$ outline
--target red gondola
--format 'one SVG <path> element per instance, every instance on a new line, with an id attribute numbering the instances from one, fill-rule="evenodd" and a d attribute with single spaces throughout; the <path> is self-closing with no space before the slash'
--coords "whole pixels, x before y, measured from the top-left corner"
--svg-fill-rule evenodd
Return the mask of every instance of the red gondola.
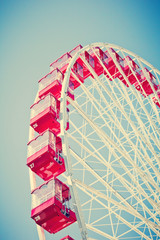
<path id="1" fill-rule="evenodd" d="M 39 135 L 28 143 L 28 151 L 27 166 L 30 167 L 33 172 L 34 172 L 45 181 L 51 179 L 49 178 L 55 177 L 59 175 L 65 171 L 65 166 L 63 157 L 61 156 L 62 150 L 62 146 L 61 139 L 53 134 L 54 133 L 49 130 L 47 130 L 47 131 L 40 135 Z"/>
<path id="2" fill-rule="evenodd" d="M 30 125 L 36 132 L 40 134 L 49 128 L 50 129 L 54 132 L 54 134 L 58 135 L 60 132 L 59 114 L 60 110 L 60 101 L 55 98 L 52 94 L 48 94 L 48 95 L 44 97 L 37 102 L 31 106 L 31 116 Z M 70 129 L 69 128 L 69 121 L 67 121 L 67 126 L 66 130 Z M 68 114 L 69 116 L 69 109 L 67 109 Z"/>
<path id="3" fill-rule="evenodd" d="M 111 82 L 113 77 L 113 80 L 114 79 L 118 77 L 120 74 L 118 68 L 116 66 L 112 57 L 109 53 L 108 51 L 103 52 L 100 48 L 99 51 L 100 58 L 107 69 L 108 70 L 109 74 L 108 74 L 105 70 L 104 73 Z M 118 62 L 121 61 L 121 57 L 114 51 L 115 50 L 111 48 L 112 53 L 116 58 L 116 59 Z M 112 79 L 109 75 L 110 74 L 112 77 Z"/>
<path id="4" fill-rule="evenodd" d="M 82 48 L 84 48 L 80 45 L 77 46 L 69 52 L 66 53 L 59 58 L 51 64 L 50 65 L 51 69 L 55 69 L 56 68 L 61 69 L 59 70 L 63 73 L 61 74 L 65 74 L 66 71 L 68 66 L 71 59 L 76 53 L 78 51 Z M 70 80 L 70 84 L 68 85 L 72 85 L 73 83 L 74 88 L 72 89 L 76 89 L 80 84 L 73 76 L 71 73 Z M 80 78 L 81 81 L 84 82 L 83 78 Z"/>
<path id="5" fill-rule="evenodd" d="M 74 212 L 69 208 L 70 195 L 69 191 L 69 187 L 57 179 L 53 179 L 43 184 L 39 187 L 32 191 L 33 201 L 33 208 L 31 211 L 31 218 L 39 225 L 43 228 L 50 233 L 55 233 L 63 229 L 73 223 L 76 222 L 76 216 Z"/>
<path id="6" fill-rule="evenodd" d="M 140 79 L 139 68 L 139 66 L 129 57 L 131 56 L 126 56 L 126 58 L 121 60 L 120 63 L 120 65 L 124 73 L 128 79 L 128 80 L 130 83 L 132 85 L 137 82 L 137 79 Z M 128 84 L 122 75 L 119 75 L 118 77 L 128 88 L 129 86 Z M 133 72 L 131 70 L 132 68 Z M 133 73 L 134 71 L 134 75 Z"/>
<path id="7" fill-rule="evenodd" d="M 45 96 L 49 93 L 52 93 L 56 99 L 59 99 L 61 95 L 62 84 L 64 77 L 63 73 L 58 69 L 57 68 L 55 69 L 49 73 L 44 77 L 39 80 L 39 98 L 41 98 Z M 68 96 L 74 100 L 74 96 L 73 91 L 70 87 L 67 92 Z"/>
<path id="8" fill-rule="evenodd" d="M 77 76 L 82 83 L 84 83 L 84 81 L 87 77 L 91 75 L 89 71 L 86 67 L 81 59 L 82 58 L 78 58 L 73 66 L 72 70 Z M 74 48 L 74 49 L 69 52 L 69 54 L 73 57 L 76 53 L 78 51 L 83 48 L 82 45 L 78 45 L 78 46 Z M 73 78 L 73 79 L 70 80 L 74 83 L 74 88 L 77 88 L 80 84 L 80 83 L 76 81 L 73 77 L 71 73 L 71 78 Z"/>
<path id="9" fill-rule="evenodd" d="M 141 94 L 146 97 L 147 96 L 153 93 L 152 86 L 157 92 L 158 87 L 155 83 L 155 79 L 154 75 L 150 72 L 148 72 L 150 71 L 146 68 L 145 67 L 143 72 L 142 70 L 139 72 L 140 76 L 139 82 L 137 82 L 134 84 L 136 89 L 139 91 L 140 91 Z"/>
<path id="10" fill-rule="evenodd" d="M 103 68 L 98 59 L 93 52 L 94 51 L 85 51 L 85 58 L 89 64 L 94 70 L 99 77 L 103 72 Z"/>
<path id="11" fill-rule="evenodd" d="M 70 61 L 72 57 L 68 52 L 64 54 L 59 58 L 52 63 L 50 64 L 50 68 L 53 70 L 57 68 L 63 73 L 65 71 L 66 71 L 67 68 Z"/>

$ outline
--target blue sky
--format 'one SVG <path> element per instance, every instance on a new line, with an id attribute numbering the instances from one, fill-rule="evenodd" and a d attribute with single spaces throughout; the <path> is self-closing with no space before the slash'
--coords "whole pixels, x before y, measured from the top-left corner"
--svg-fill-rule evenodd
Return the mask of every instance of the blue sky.
<path id="1" fill-rule="evenodd" d="M 38 89 L 38 80 L 49 72 L 49 64 L 66 52 L 70 50 L 79 44 L 86 45 L 93 42 L 107 42 L 116 44 L 134 52 L 149 62 L 160 70 L 160 63 L 159 59 L 160 51 L 160 3 L 156 0 L 90 0 L 86 1 L 68 0 L 38 0 L 18 1 L 0 0 L 0 49 L 1 55 L 0 59 L 1 87 L 0 101 L 1 105 L 1 123 L 0 127 L 1 135 L 1 149 L 0 153 L 1 157 L 0 166 L 1 191 L 0 206 L 0 239 L 5 240 L 13 239 L 18 240 L 34 240 L 38 239 L 34 222 L 30 218 L 30 203 L 31 205 L 28 171 L 26 164 L 27 147 L 30 111 L 29 107 L 31 106 Z M 55 236 L 51 239 L 57 239 L 61 238 Z"/>

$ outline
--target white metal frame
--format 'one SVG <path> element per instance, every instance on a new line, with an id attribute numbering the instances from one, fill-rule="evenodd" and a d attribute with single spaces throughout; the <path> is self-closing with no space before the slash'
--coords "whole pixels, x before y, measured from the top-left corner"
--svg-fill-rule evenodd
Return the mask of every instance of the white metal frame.
<path id="1" fill-rule="evenodd" d="M 77 214 L 82 237 L 82 239 L 87 239 L 84 237 L 86 233 L 86 228 L 81 211 L 81 206 L 78 199 L 77 193 L 75 190 L 75 186 L 77 182 L 73 177 L 72 170 L 72 166 L 70 158 L 70 152 L 78 158 L 81 163 L 87 168 L 88 167 L 89 171 L 96 175 L 93 169 L 92 169 L 84 163 L 83 159 L 80 159 L 76 153 L 71 150 L 69 152 L 69 148 L 67 136 L 69 134 L 65 131 L 65 127 L 66 99 L 66 95 L 69 79 L 71 73 L 71 69 L 76 60 L 82 52 L 92 49 L 97 46 L 100 47 L 106 47 L 108 51 L 112 57 L 117 67 L 124 78 L 130 87 L 132 92 L 134 91 L 134 93 L 139 100 L 141 106 L 145 112 L 147 117 L 151 124 L 155 125 L 150 116 L 146 110 L 141 99 L 140 93 L 136 92 L 135 91 L 124 74 L 117 61 L 109 49 L 110 48 L 115 48 L 126 53 L 131 55 L 138 60 L 139 65 L 143 70 L 142 62 L 150 67 L 154 72 L 154 73 L 159 81 L 158 75 L 160 72 L 156 69 L 150 64 L 138 56 L 127 50 L 117 46 L 113 44 L 100 43 L 96 43 L 87 46 L 80 50 L 72 59 L 68 67 L 66 72 L 65 77 L 63 84 L 61 102 L 61 134 L 63 145 L 63 151 L 67 168 L 68 176 L 68 181 L 72 193 L 72 197 L 75 196 L 74 199 L 74 204 L 76 207 L 76 216 Z M 79 107 L 76 101 L 70 100 L 68 97 L 67 99 L 71 104 L 89 123 L 98 133 L 100 130 L 100 134 L 104 139 L 105 133 L 103 132 L 89 119 Z M 148 132 L 145 132 L 144 126 L 134 109 L 134 107 L 132 104 L 132 109 L 137 117 L 139 122 L 142 127 L 144 136 L 136 129 L 133 122 L 129 118 L 128 120 L 134 129 L 136 134 L 146 138 L 146 141 L 149 146 L 154 154 L 153 148 L 148 139 Z M 150 181 L 156 189 L 159 194 L 160 190 L 153 178 L 146 167 L 145 169 L 148 175 L 145 175 L 139 167 L 138 170 L 139 174 L 143 177 L 144 181 L 146 181 L 148 176 Z M 142 221 L 141 226 L 145 221 L 150 228 L 156 232 L 157 236 L 160 236 L 159 232 L 160 228 L 145 218 L 139 215 Z M 107 90 L 103 83 L 101 82 L 96 74 L 84 58 L 81 57 L 92 74 L 98 83 L 107 91 Z M 99 234 L 109 238 L 110 239 L 118 239 L 114 236 L 112 237 L 103 233 L 92 227 L 87 224 L 87 228 L 99 233 Z M 127 208 L 125 210 L 135 214 L 136 215 L 138 214 L 133 207 L 128 205 L 127 201 L 124 199 L 121 201 L 126 204 Z M 147 161 L 153 168 L 158 178 L 159 178 L 158 169 L 153 165 L 148 156 L 147 157 Z M 145 239 L 151 239 L 140 232 L 137 228 L 126 222 L 126 224 L 133 229 L 134 228 L 140 235 L 145 237 Z M 129 189 L 125 180 L 123 176 L 119 176 L 123 182 L 123 184 L 127 186 L 127 189 Z M 141 186 L 139 186 L 142 193 L 147 200 L 147 195 Z M 148 200 L 158 208 L 158 204 L 148 197 Z M 157 118 L 159 119 L 158 111 L 155 105 L 154 111 L 155 110 Z M 122 162 L 123 166 L 133 179 L 132 175 Z M 111 141 L 106 143 L 112 146 L 112 143 L 115 148 L 117 146 Z M 143 205 L 146 211 L 148 211 L 155 219 L 155 216 Z M 99 59 L 106 72 L 110 75 L 100 59 Z M 125 86 L 121 86 L 125 93 L 127 89 Z M 156 194 L 152 190 L 148 184 L 148 187 L 155 196 Z M 140 159 L 142 153 L 137 149 Z M 152 88 L 155 95 L 158 98 L 156 91 Z M 122 150 L 118 149 L 123 156 L 125 157 Z M 85 88 L 82 83 L 82 88 L 89 94 Z M 159 162 L 159 158 L 155 155 L 158 164 Z M 158 138 L 153 140 L 158 144 Z M 103 182 L 101 178 L 97 175 L 96 177 Z M 136 75 L 132 69 L 131 70 L 134 76 Z M 133 165 L 131 158 L 129 162 Z M 124 133 L 124 131 L 120 125 L 119 126 Z M 109 140 L 106 135 L 105 140 Z M 125 207 L 121 205 L 121 210 Z M 131 143 L 130 139 L 127 137 L 129 142 Z M 86 147 L 81 145 L 82 149 Z M 97 195 L 100 195 L 100 192 L 97 192 Z M 120 110 L 124 113 L 123 109 Z M 158 198 L 155 199 L 159 202 Z M 146 152 L 144 147 L 143 150 Z M 96 190 L 94 188 L 94 193 Z M 84 191 L 84 188 L 81 189 Z M 94 52 L 97 57 L 98 58 L 95 52 Z M 134 148 L 137 146 L 133 146 Z M 134 180 L 136 184 L 137 182 Z M 105 181 L 105 185 L 107 184 Z M 109 187 L 109 185 L 106 186 Z M 125 221 L 125 219 L 122 220 Z"/>
<path id="2" fill-rule="evenodd" d="M 120 222 L 137 233 L 143 239 L 158 239 L 160 236 L 160 222 L 157 216 L 160 212 L 159 208 L 160 200 L 160 190 L 159 186 L 160 180 L 159 169 L 156 167 L 159 163 L 159 156 L 155 150 L 159 148 L 159 139 L 160 133 L 156 123 L 160 118 L 158 109 L 149 96 L 147 104 L 143 101 L 139 92 L 135 90 L 126 77 L 110 49 L 113 48 L 120 52 L 123 57 L 127 54 L 131 55 L 138 63 L 142 70 L 144 69 L 143 64 L 148 66 L 155 75 L 159 82 L 160 71 L 156 69 L 149 63 L 130 51 L 113 44 L 103 43 L 95 43 L 87 46 L 78 51 L 71 60 L 67 69 L 63 82 L 60 103 L 61 108 L 60 118 L 61 132 L 63 155 L 66 167 L 66 175 L 69 187 L 70 187 L 73 204 L 79 226 L 81 236 L 83 240 L 92 239 L 88 237 L 88 231 L 92 231 L 106 239 L 126 239 L 123 233 L 117 235 L 118 228 L 114 229 L 111 215 L 113 212 L 120 224 Z M 111 79 L 112 77 L 94 50 L 94 47 L 106 48 L 112 57 L 116 66 L 130 87 L 128 88 L 122 83 L 119 89 L 121 98 L 113 94 L 116 86 L 116 82 L 106 79 L 109 88 L 106 87 L 105 79 L 100 79 L 87 62 L 80 54 L 85 51 L 92 50 Z M 90 88 L 82 84 L 80 85 L 83 92 L 88 98 L 87 102 L 92 102 L 92 106 L 97 110 L 99 116 L 95 117 L 87 115 L 82 106 L 79 105 L 76 99 L 74 101 L 67 97 L 67 91 L 71 72 L 79 83 L 80 82 L 78 78 L 71 70 L 75 62 L 78 57 L 81 57 L 88 69 L 94 77 L 94 79 L 90 78 L 91 84 Z M 124 173 L 122 174 L 115 170 L 112 163 L 104 158 L 100 152 L 103 147 L 96 149 L 92 144 L 92 132 L 88 135 L 84 133 L 76 127 L 76 123 L 72 122 L 71 123 L 75 130 L 94 151 L 93 152 L 86 146 L 66 130 L 67 115 L 66 108 L 66 100 L 70 102 L 71 106 L 77 111 L 84 120 L 81 128 L 85 128 L 88 123 L 96 133 L 100 140 L 109 150 L 111 160 L 111 155 L 118 159 L 118 163 Z M 104 232 L 97 227 L 95 227 L 99 220 L 93 222 L 93 224 L 86 222 L 82 208 L 86 205 L 80 204 L 77 188 L 83 192 L 89 197 L 100 205 L 110 213 L 106 216 L 110 219 L 113 235 Z M 73 168 L 72 163 L 71 156 L 75 157 L 80 164 L 96 179 L 92 184 L 88 185 L 81 181 L 74 178 Z M 108 103 L 105 97 L 106 93 L 113 100 L 117 110 L 121 112 L 133 130 L 136 137 L 135 144 L 132 140 L 134 136 L 126 133 L 124 128 L 121 124 L 122 118 L 118 119 L 111 104 Z M 126 198 L 111 185 L 116 180 L 107 180 L 112 173 L 120 181 L 130 194 L 140 205 L 144 214 L 137 210 L 138 205 L 132 203 L 131 197 Z M 102 176 L 84 160 L 92 156 L 107 168 L 107 174 Z M 87 155 L 84 159 L 69 147 L 69 138 L 75 141 Z M 35 174 L 29 169 L 31 191 L 36 187 Z M 119 212 L 123 211 L 134 216 L 134 221 L 128 222 Z M 101 191 L 93 187 L 96 181 L 102 184 L 107 191 L 107 195 Z M 104 101 L 106 108 L 103 104 L 97 100 L 90 90 L 93 86 L 101 97 L 100 101 Z M 136 112 L 134 105 L 129 96 L 128 92 L 136 98 L 139 105 L 139 112 Z M 38 234 L 40 240 L 45 240 L 44 230 L 37 225 Z M 127 99 L 130 104 L 129 115 L 127 115 L 125 103 L 121 104 L 122 99 Z M 142 225 L 148 226 L 150 237 L 139 229 Z M 130 152 L 126 153 L 126 146 L 135 151 L 134 162 L 131 157 Z M 146 109 L 148 103 L 152 105 L 154 116 L 153 118 Z M 107 127 L 114 137 L 115 141 L 104 132 L 103 127 Z M 102 127 L 94 122 L 100 116 L 104 123 Z M 125 141 L 115 134 L 116 127 L 122 133 Z M 29 136 L 29 141 L 34 138 L 34 130 L 30 127 Z M 151 209 L 142 201 L 146 200 L 154 208 Z M 136 119 L 136 124 L 130 117 L 132 112 Z M 127 166 L 123 163 L 122 156 L 129 163 Z M 142 119 L 143 113 L 146 124 L 150 124 L 146 127 Z M 158 100 L 157 92 L 152 88 L 154 94 Z M 137 177 L 139 175 L 143 183 L 142 185 Z M 154 232 L 158 238 L 151 238 Z M 131 180 L 131 182 L 127 181 L 126 174 Z M 150 150 L 152 157 L 149 156 L 148 147 Z M 136 77 L 134 71 L 130 68 L 133 75 Z M 134 194 L 138 188 L 139 194 Z M 115 193 L 117 200 L 112 197 Z M 38 93 L 35 101 L 35 103 L 38 99 Z M 91 209 L 90 212 L 89 218 L 91 218 Z M 126 60 L 129 66 L 131 64 Z M 104 201 L 108 202 L 107 206 Z M 154 146 L 151 145 L 154 141 Z M 146 143 L 146 148 L 143 143 Z"/>

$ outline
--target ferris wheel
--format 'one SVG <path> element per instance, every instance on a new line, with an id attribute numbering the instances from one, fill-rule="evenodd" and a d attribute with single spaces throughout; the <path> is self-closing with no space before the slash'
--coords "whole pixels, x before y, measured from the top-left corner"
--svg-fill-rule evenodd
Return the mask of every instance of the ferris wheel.
<path id="1" fill-rule="evenodd" d="M 78 232 L 76 237 L 68 235 L 62 239 L 83 239 L 112 240 L 152 239 L 156 240 L 160 239 L 160 132 L 160 72 L 140 57 L 125 49 L 115 45 L 106 43 L 95 43 L 84 47 L 80 45 L 65 54 L 50 65 L 51 71 L 39 81 L 39 89 L 35 102 L 31 107 L 31 115 L 27 164 L 30 169 L 30 179 L 32 194 L 32 207 L 31 216 L 36 223 L 40 240 L 47 240 L 44 232 L 55 233 L 69 229 L 71 230 L 78 223 Z M 44 180 L 38 188 L 39 179 Z"/>

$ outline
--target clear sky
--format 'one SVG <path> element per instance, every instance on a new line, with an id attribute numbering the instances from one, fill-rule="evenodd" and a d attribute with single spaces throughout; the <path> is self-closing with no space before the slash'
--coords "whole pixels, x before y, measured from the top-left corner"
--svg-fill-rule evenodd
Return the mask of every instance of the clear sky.
<path id="1" fill-rule="evenodd" d="M 0 89 L 1 117 L 0 131 L 1 135 L 0 168 L 1 189 L 0 206 L 0 240 L 34 240 L 38 239 L 35 224 L 30 218 L 30 207 L 31 203 L 28 170 L 26 166 L 27 147 L 29 123 L 30 112 L 29 108 L 32 104 L 38 89 L 38 80 L 49 72 L 49 64 L 66 52 L 70 50 L 79 44 L 86 45 L 93 42 L 106 42 L 116 44 L 134 52 L 149 62 L 154 66 L 160 70 L 160 2 L 156 0 L 66 0 L 1 0 L 0 3 L 0 67 L 1 85 Z M 62 235 L 52 236 L 53 239 L 59 240 Z"/>

